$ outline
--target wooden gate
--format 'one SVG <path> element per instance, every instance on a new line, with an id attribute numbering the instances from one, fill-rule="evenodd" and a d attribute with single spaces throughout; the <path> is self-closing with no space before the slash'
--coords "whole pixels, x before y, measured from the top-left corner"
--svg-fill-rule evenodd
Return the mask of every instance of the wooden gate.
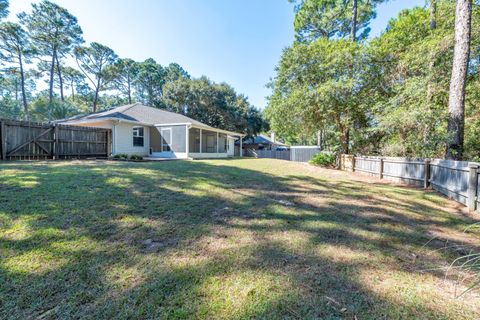
<path id="1" fill-rule="evenodd" d="M 23 121 L 5 120 L 0 119 L 0 147 L 2 160 L 23 160 L 46 159 L 66 159 L 92 157 L 106 157 L 110 154 L 111 142 L 111 129 L 84 127 L 53 124 L 46 124 Z"/>

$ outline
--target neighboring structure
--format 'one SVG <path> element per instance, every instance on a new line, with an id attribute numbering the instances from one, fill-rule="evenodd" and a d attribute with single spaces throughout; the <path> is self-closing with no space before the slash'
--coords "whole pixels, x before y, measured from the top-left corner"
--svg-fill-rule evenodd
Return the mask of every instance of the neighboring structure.
<path id="1" fill-rule="evenodd" d="M 260 134 L 256 136 L 245 137 L 243 140 L 243 145 L 244 149 L 249 150 L 274 150 L 279 148 L 282 149 L 288 149 L 287 145 L 275 139 L 275 133 L 271 133 L 271 137 L 265 136 L 267 135 Z M 239 141 L 235 144 L 239 145 Z"/>
<path id="2" fill-rule="evenodd" d="M 214 128 L 183 115 L 135 103 L 130 105 L 121 106 L 107 111 L 69 118 L 58 122 L 65 124 L 80 126 L 107 128 L 112 129 L 112 154 L 123 154 L 147 156 L 162 158 L 177 158 L 181 159 L 192 158 L 222 158 L 234 156 L 234 148 L 236 138 L 241 142 L 244 134 Z"/>

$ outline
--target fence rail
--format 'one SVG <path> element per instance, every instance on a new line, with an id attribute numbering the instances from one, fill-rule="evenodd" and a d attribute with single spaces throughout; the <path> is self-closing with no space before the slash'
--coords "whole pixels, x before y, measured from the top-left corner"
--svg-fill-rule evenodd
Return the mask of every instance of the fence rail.
<path id="1" fill-rule="evenodd" d="M 23 160 L 46 159 L 64 159 L 94 157 L 104 157 L 109 155 L 111 148 L 111 130 L 102 128 L 84 127 L 29 122 L 0 119 L 0 160 Z"/>
<path id="2" fill-rule="evenodd" d="M 384 179 L 399 182 L 421 186 L 425 188 L 431 187 L 441 193 L 456 201 L 465 205 L 472 210 L 480 210 L 480 202 L 478 198 L 480 195 L 480 172 L 478 163 L 471 162 L 433 159 L 389 158 L 391 157 L 371 157 L 347 155 L 341 155 L 340 160 L 340 169 L 348 171 L 358 171 Z"/>

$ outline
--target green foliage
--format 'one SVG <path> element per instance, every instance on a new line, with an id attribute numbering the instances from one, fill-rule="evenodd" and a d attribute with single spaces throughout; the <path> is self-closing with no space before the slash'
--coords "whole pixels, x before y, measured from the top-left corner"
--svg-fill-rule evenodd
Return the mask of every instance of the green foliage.
<path id="1" fill-rule="evenodd" d="M 306 136 L 310 136 L 322 129 L 330 128 L 334 130 L 341 144 L 343 152 L 348 152 L 350 145 L 350 133 L 351 129 L 361 130 L 367 122 L 367 99 L 364 95 L 364 86 L 363 77 L 366 59 L 364 45 L 348 40 L 330 40 L 321 38 L 308 44 L 302 43 L 295 43 L 289 48 L 284 51 L 277 71 L 277 75 L 272 85 L 274 90 L 265 113 L 271 124 L 273 130 L 282 134 L 291 135 L 301 133 Z"/>
<path id="2" fill-rule="evenodd" d="M 138 74 L 135 81 L 136 93 L 136 97 L 138 101 L 148 106 L 161 108 L 165 106 L 163 99 L 163 87 L 166 81 L 164 68 L 153 59 L 150 58 L 138 64 Z"/>
<path id="3" fill-rule="evenodd" d="M 40 54 L 50 56 L 57 54 L 62 54 L 69 53 L 73 47 L 83 42 L 82 34 L 82 30 L 78 23 L 77 18 L 70 13 L 64 8 L 54 3 L 47 0 L 43 0 L 38 3 L 32 3 L 32 10 L 31 14 L 22 13 L 18 15 L 22 24 L 26 26 L 34 45 Z"/>
<path id="4" fill-rule="evenodd" d="M 295 18 L 294 25 L 298 40 L 303 41 L 312 41 L 319 38 L 326 38 L 330 39 L 347 37 L 351 34 L 352 24 L 352 1 L 338 0 L 301 0 L 297 1 L 291 0 L 291 2 L 297 3 L 295 9 L 296 13 Z M 376 17 L 375 6 L 386 0 L 357 0 L 357 30 L 361 32 L 360 36 L 355 38 L 363 39 L 367 37 L 370 30 L 368 26 L 371 20 Z"/>
<path id="5" fill-rule="evenodd" d="M 454 41 L 454 21 L 455 3 L 451 1 L 442 1 L 437 4 L 436 29 L 430 27 L 430 10 L 421 8 L 403 11 L 398 17 L 390 22 L 386 32 L 372 42 L 369 48 L 370 63 L 369 79 L 371 95 L 376 98 L 371 110 L 376 116 L 376 131 L 381 137 L 381 154 L 394 156 L 443 157 L 447 140 L 447 110 Z M 477 152 L 475 146 L 480 142 L 475 128 L 478 124 L 478 106 L 480 102 L 477 90 L 479 85 L 478 74 L 478 54 L 480 29 L 477 22 L 480 22 L 480 11 L 476 6 L 473 16 L 472 56 L 467 89 L 467 119 L 466 140 L 467 158 L 473 158 Z"/>
<path id="6" fill-rule="evenodd" d="M 310 161 L 311 164 L 316 165 L 327 167 L 331 167 L 335 166 L 336 162 L 336 155 L 333 153 L 319 152 L 321 153 L 316 154 Z"/>
<path id="7" fill-rule="evenodd" d="M 328 15 L 333 14 L 347 23 L 349 10 L 338 1 L 305 1 L 297 5 L 296 28 L 302 42 L 295 43 L 284 51 L 274 80 L 270 85 L 273 90 L 266 113 L 274 131 L 288 141 L 312 141 L 318 131 L 324 132 L 324 141 L 330 149 L 337 148 L 344 151 L 352 148 L 353 152 L 396 156 L 431 157 L 443 157 L 448 136 L 447 129 L 447 110 L 454 43 L 455 1 L 437 1 L 436 12 L 432 13 L 431 8 L 416 8 L 402 11 L 397 18 L 391 20 L 385 32 L 371 41 L 352 44 L 338 38 L 347 36 L 347 28 Z M 465 159 L 480 159 L 480 111 L 480 79 L 479 74 L 480 58 L 480 6 L 473 6 L 472 48 L 466 93 Z M 320 34 L 322 29 L 329 30 L 325 35 Z"/>
<path id="8" fill-rule="evenodd" d="M 127 159 L 129 158 L 128 154 L 116 154 L 112 157 L 115 159 Z"/>
<path id="9" fill-rule="evenodd" d="M 250 134 L 255 134 L 264 130 L 267 126 L 260 112 L 255 107 L 251 106 L 246 97 L 236 93 L 232 87 L 224 83 L 218 84 L 213 82 L 206 77 L 194 79 L 184 77 L 164 85 L 164 102 L 168 107 L 167 109 L 175 112 L 180 113 L 209 125 L 227 130 L 240 131 Z"/>
<path id="10" fill-rule="evenodd" d="M 139 155 L 131 155 L 130 158 L 130 160 L 143 160 L 143 157 Z"/>
<path id="11" fill-rule="evenodd" d="M 109 68 L 115 63 L 118 57 L 112 49 L 96 42 L 92 42 L 89 47 L 75 47 L 75 56 L 77 64 L 94 89 L 95 93 L 92 111 L 96 112 L 99 93 L 102 90 L 106 89 L 107 84 L 111 81 L 113 77 L 109 72 Z"/>
<path id="12" fill-rule="evenodd" d="M 131 59 L 125 58 L 127 59 L 119 59 L 105 71 L 110 75 L 108 77 L 111 79 L 110 88 L 118 91 L 128 98 L 128 103 L 131 104 L 132 102 L 132 96 L 133 84 L 137 76 L 139 71 L 139 67 L 138 63 Z"/>
<path id="13" fill-rule="evenodd" d="M 0 19 L 6 18 L 8 16 L 9 12 L 8 8 L 9 6 L 9 1 L 7 0 L 0 0 Z"/>
<path id="14" fill-rule="evenodd" d="M 32 103 L 31 108 L 31 119 L 37 121 L 43 121 L 46 119 L 50 119 L 55 120 L 62 119 L 76 115 L 78 112 L 78 107 L 69 101 L 60 101 L 59 99 L 55 99 L 50 103 L 47 95 L 43 94 L 35 99 Z"/>

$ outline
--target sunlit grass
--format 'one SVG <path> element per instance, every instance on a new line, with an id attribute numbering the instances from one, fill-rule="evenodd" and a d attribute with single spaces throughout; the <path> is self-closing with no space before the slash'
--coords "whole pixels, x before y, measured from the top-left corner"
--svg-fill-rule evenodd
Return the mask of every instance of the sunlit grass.
<path id="1" fill-rule="evenodd" d="M 376 179 L 285 161 L 245 159 L 228 160 L 181 161 L 154 163 L 134 163 L 93 161 L 0 163 L 0 319 L 39 318 L 68 318 L 233 319 L 263 318 L 268 319 L 406 319 L 479 319 L 480 298 L 475 291 L 455 300 L 455 282 L 445 278 L 439 269 L 463 253 L 446 247 L 453 244 L 479 245 L 478 231 L 463 232 L 473 219 L 458 210 L 456 205 L 434 192 L 381 183 Z"/>

